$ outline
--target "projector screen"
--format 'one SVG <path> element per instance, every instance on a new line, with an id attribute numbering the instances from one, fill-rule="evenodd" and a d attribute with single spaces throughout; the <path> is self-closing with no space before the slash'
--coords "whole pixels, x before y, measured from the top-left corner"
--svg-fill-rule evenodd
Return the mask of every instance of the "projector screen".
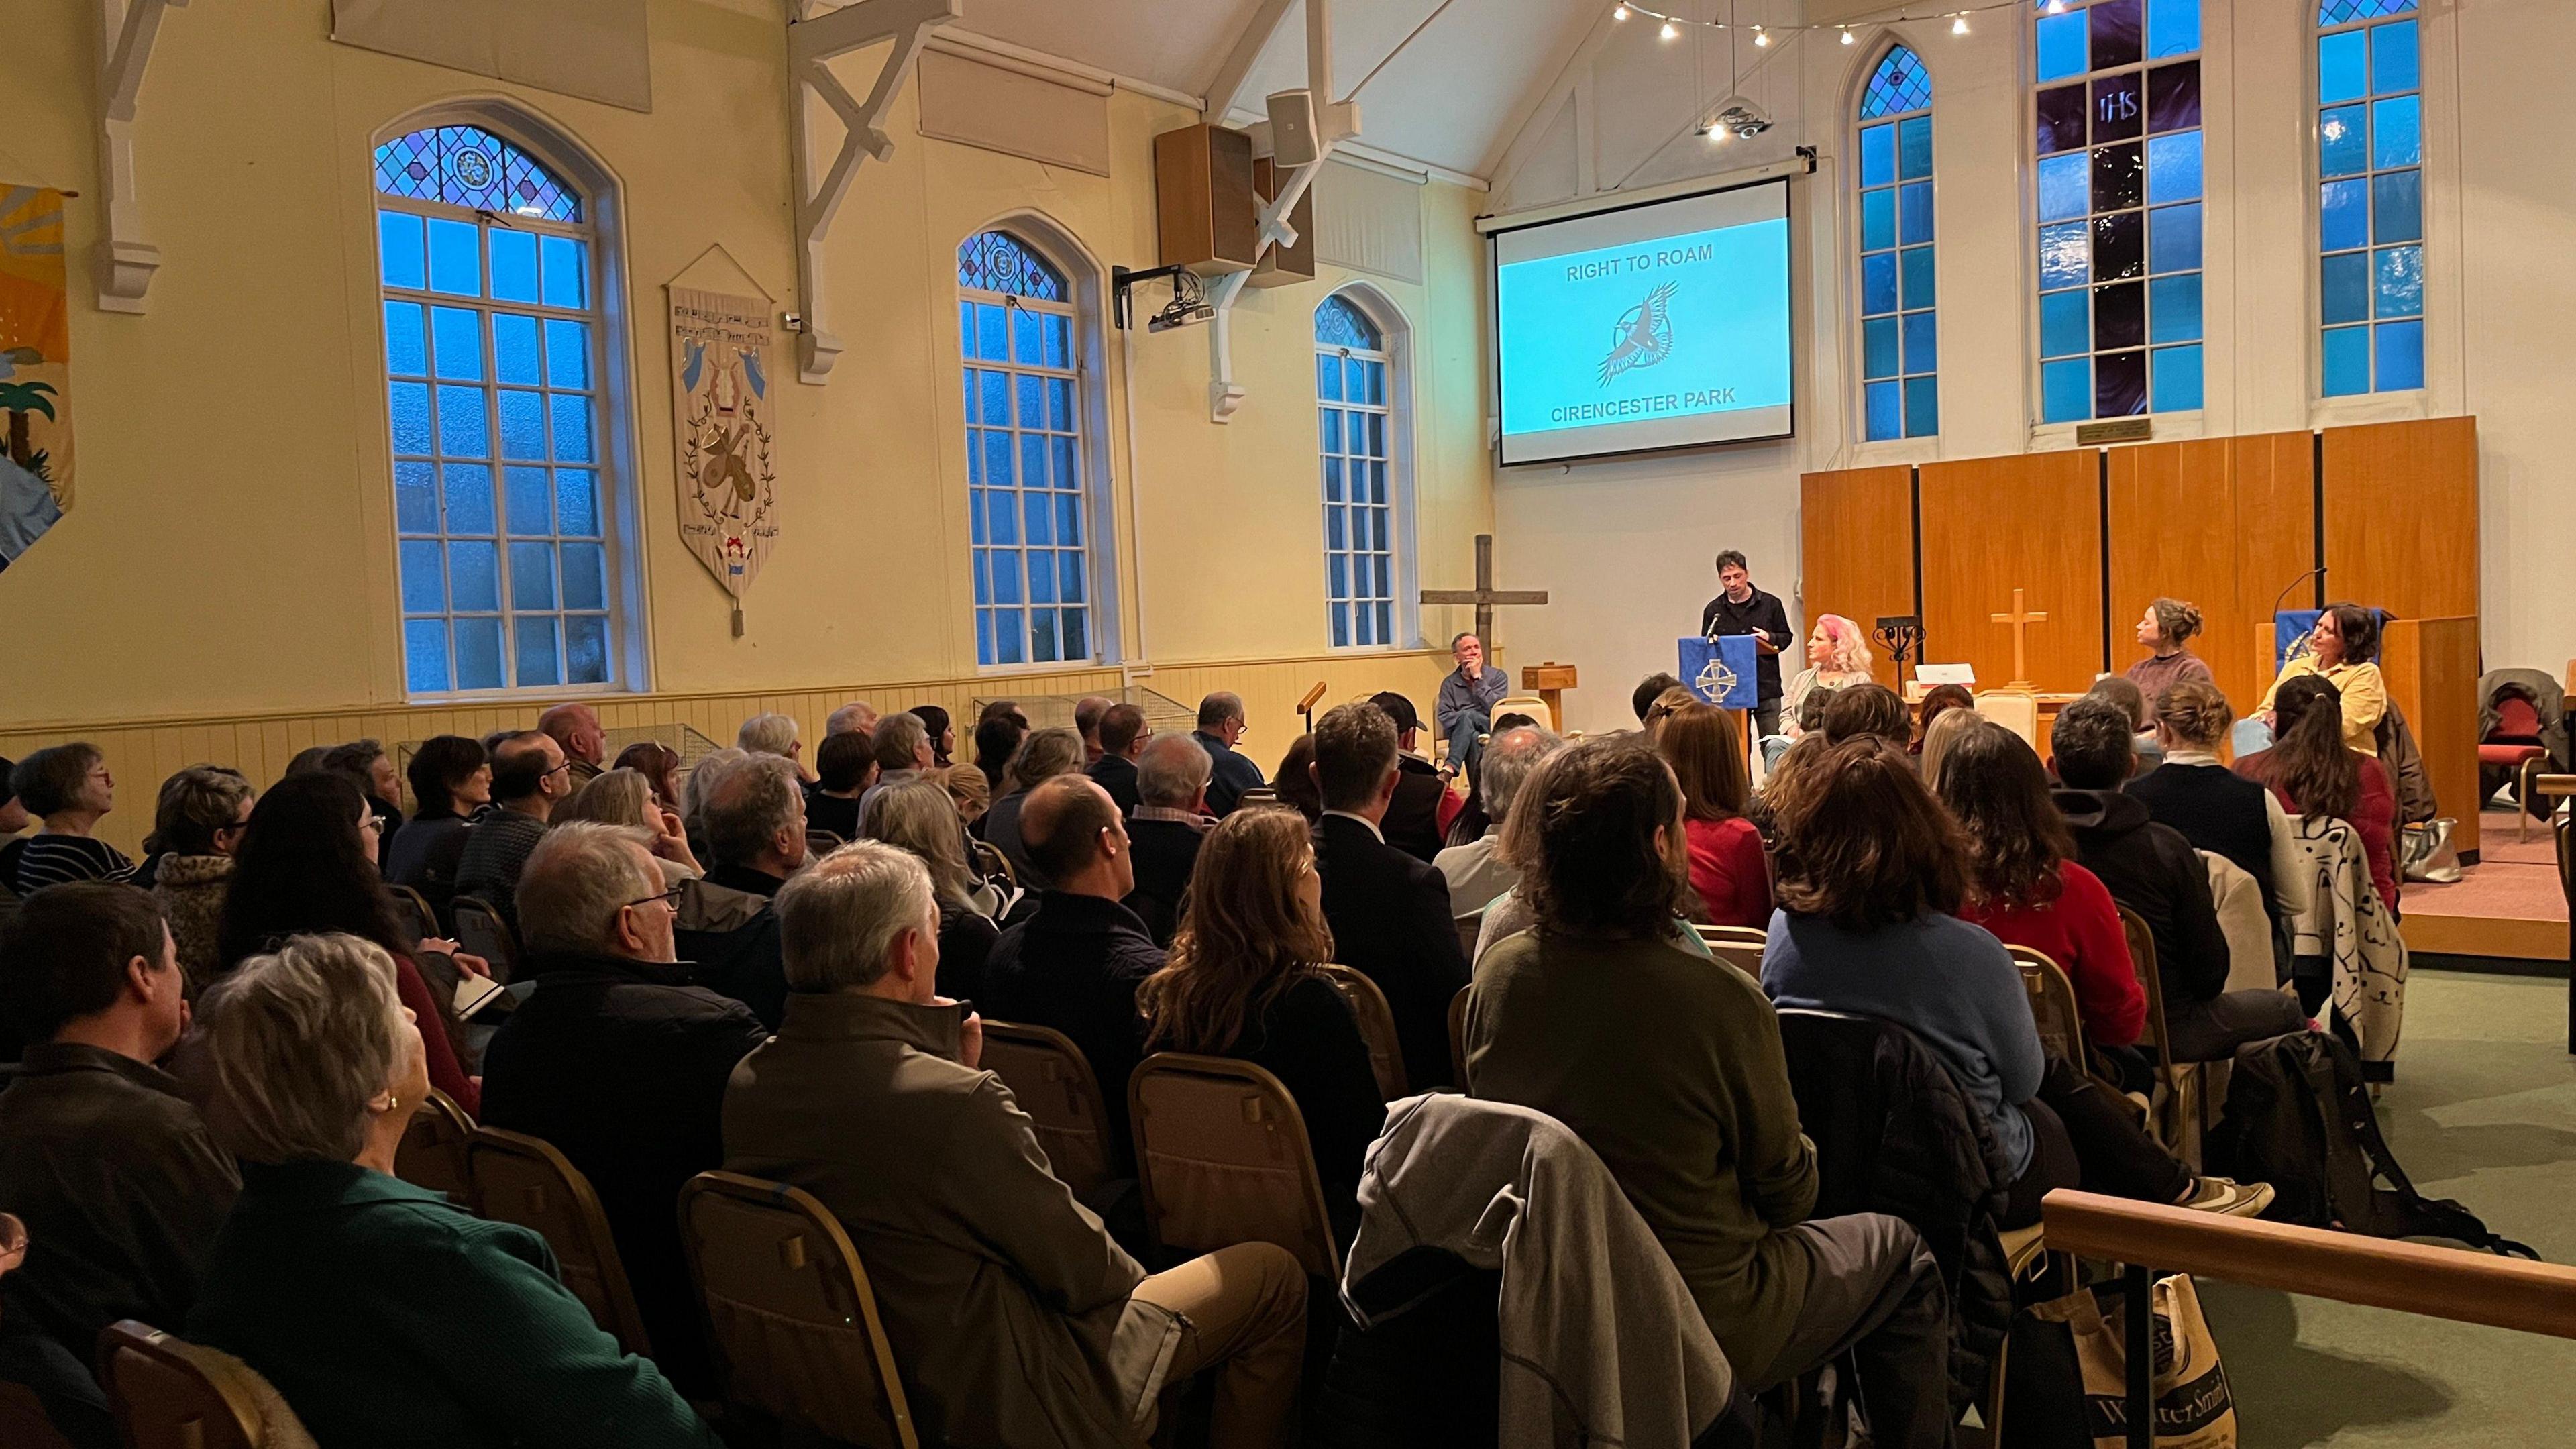
<path id="1" fill-rule="evenodd" d="M 1503 465 L 1789 436 L 1792 428 L 1788 185 L 1782 180 L 1503 231 L 1493 238 Z"/>

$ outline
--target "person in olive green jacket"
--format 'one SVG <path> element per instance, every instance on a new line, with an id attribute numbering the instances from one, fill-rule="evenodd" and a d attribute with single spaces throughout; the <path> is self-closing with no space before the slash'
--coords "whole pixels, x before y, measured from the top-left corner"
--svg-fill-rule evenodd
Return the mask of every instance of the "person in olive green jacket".
<path id="1" fill-rule="evenodd" d="M 207 992 L 197 1057 L 216 1137 L 244 1159 L 244 1189 L 212 1246 L 185 1336 L 239 1357 L 273 1384 L 323 1449 L 497 1449 L 522 1444 L 577 1449 L 716 1449 L 722 1444 L 650 1362 L 625 1354 L 560 1280 L 542 1237 L 517 1225 L 487 1221 L 392 1176 L 396 1147 L 428 1084 L 420 1034 L 397 999 L 393 960 L 380 948 L 350 935 L 295 936 L 276 952 L 247 959 Z M 657 898 L 626 910 L 667 910 Z"/>
<path id="2" fill-rule="evenodd" d="M 1031 1124 L 997 1076 L 980 1070 L 981 1020 L 935 992 L 940 911 L 920 858 L 880 841 L 845 845 L 783 886 L 776 899 L 789 998 L 779 1034 L 736 1066 L 722 1124 L 729 1170 L 802 1188 L 822 1201 L 850 1234 L 869 1276 L 923 1441 L 958 1449 L 1021 1449 L 1041 1445 L 1140 1445 L 1151 1434 L 1161 1385 L 1211 1370 L 1217 1385 L 1209 1442 L 1230 1449 L 1285 1446 L 1298 1387 L 1305 1327 L 1306 1281 L 1294 1257 L 1267 1242 L 1235 1245 L 1149 1277 L 1051 1171 Z"/>
<path id="3" fill-rule="evenodd" d="M 1808 1222 L 1818 1188 L 1814 1148 L 1802 1133 L 1775 1015 L 1759 984 L 1737 969 L 1682 950 L 1668 939 L 1687 881 L 1682 792 L 1671 770 L 1639 735 L 1586 740 L 1544 760 L 1517 795 L 1503 842 L 1538 925 L 1495 945 L 1477 962 L 1465 1027 L 1469 1095 L 1533 1108 L 1566 1124 L 1598 1154 L 1668 1252 L 1739 1377 L 1756 1394 L 1850 1352 L 1874 1442 L 1886 1449 L 1932 1449 L 1949 1444 L 1946 1298 L 1936 1262 L 1909 1225 L 1874 1213 Z"/>

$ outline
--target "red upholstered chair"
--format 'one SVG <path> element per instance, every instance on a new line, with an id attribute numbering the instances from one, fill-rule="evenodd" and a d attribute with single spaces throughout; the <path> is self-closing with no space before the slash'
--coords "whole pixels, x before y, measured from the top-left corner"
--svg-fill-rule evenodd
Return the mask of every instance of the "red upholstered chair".
<path id="1" fill-rule="evenodd" d="M 2531 777 L 2547 766 L 2547 754 L 2540 742 L 2541 723 L 2534 703 L 2517 693 L 2507 693 L 2496 701 L 2497 724 L 2478 745 L 2482 780 L 2500 782 L 2503 775 L 2513 776 L 2517 809 L 2517 843 L 2527 839 L 2531 801 Z"/>

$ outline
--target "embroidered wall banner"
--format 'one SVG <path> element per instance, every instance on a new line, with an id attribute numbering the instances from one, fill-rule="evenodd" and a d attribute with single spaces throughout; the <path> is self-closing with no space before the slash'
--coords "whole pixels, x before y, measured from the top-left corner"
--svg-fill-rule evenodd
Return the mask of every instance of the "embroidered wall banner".
<path id="1" fill-rule="evenodd" d="M 736 600 L 740 600 L 769 558 L 780 530 L 767 380 L 773 369 L 772 304 L 766 299 L 671 287 L 669 291 L 672 324 L 679 531 L 688 546 Z"/>
<path id="2" fill-rule="evenodd" d="M 12 563 L 53 526 L 72 505 L 73 464 L 68 356 L 69 334 L 64 249 L 63 194 L 55 189 L 0 184 L 0 571 Z"/>

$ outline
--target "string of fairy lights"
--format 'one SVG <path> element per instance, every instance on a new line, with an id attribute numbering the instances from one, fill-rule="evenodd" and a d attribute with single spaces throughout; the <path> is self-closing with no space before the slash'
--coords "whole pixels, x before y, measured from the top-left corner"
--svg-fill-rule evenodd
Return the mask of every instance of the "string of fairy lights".
<path id="1" fill-rule="evenodd" d="M 2052 16 L 2067 13 L 2069 0 L 2046 0 L 2045 5 L 2034 5 L 2028 0 L 1996 0 L 1986 4 L 1918 12 L 1908 9 L 1869 17 L 1863 21 L 1822 24 L 1775 24 L 1709 20 L 1663 11 L 1630 1 L 1613 5 L 1613 20 L 1623 22 L 1637 16 L 1660 22 L 1660 37 L 1668 42 L 1679 37 L 1685 25 L 1720 31 L 1741 30 L 1748 32 L 1757 48 L 1768 48 L 1775 36 L 1817 32 L 1835 32 L 1845 47 L 1859 42 L 1855 27 L 1949 19 L 1952 36 L 1971 35 L 1970 15 L 2021 8 Z"/>

